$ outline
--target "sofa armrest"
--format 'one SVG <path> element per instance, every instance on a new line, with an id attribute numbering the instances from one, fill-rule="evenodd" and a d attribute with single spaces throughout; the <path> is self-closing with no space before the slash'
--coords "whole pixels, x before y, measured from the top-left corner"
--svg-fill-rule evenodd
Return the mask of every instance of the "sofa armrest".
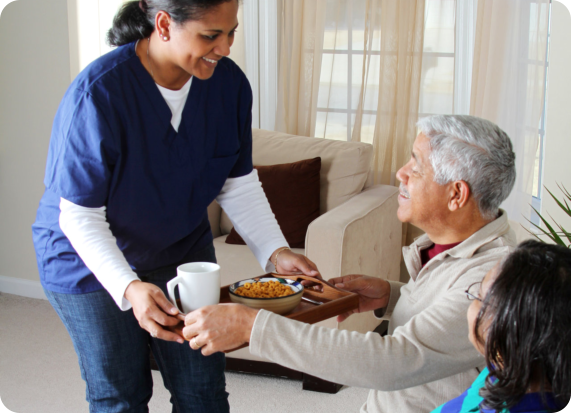
<path id="1" fill-rule="evenodd" d="M 315 262 L 325 279 L 350 274 L 364 274 L 398 281 L 400 272 L 402 225 L 397 217 L 398 201 L 398 188 L 385 185 L 374 185 L 339 206 L 320 216 L 309 225 L 306 237 L 306 255 Z"/>
<path id="2" fill-rule="evenodd" d="M 400 273 L 402 225 L 397 216 L 398 202 L 398 188 L 385 185 L 374 185 L 337 207 L 320 216 L 310 224 L 306 237 L 306 254 L 316 265 L 325 279 L 351 274 L 363 274 L 398 281 Z M 353 315 L 338 327 L 364 332 L 374 329 L 380 322 L 372 313 Z"/>

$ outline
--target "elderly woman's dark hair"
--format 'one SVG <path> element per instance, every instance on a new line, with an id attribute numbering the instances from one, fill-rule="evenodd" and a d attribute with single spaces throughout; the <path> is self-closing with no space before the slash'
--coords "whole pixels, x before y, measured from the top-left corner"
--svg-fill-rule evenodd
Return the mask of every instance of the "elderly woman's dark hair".
<path id="1" fill-rule="evenodd" d="M 188 21 L 199 20 L 209 11 L 223 3 L 230 1 L 239 1 L 236 0 L 137 0 L 125 3 L 114 18 L 112 27 L 107 34 L 107 42 L 112 46 L 120 46 L 138 40 L 149 37 L 154 29 L 154 18 L 159 11 L 166 11 L 176 23 L 182 24 Z"/>
<path id="2" fill-rule="evenodd" d="M 475 338 L 484 345 L 487 364 L 490 374 L 485 386 L 480 392 L 484 407 L 501 411 L 515 405 L 525 394 L 531 383 L 538 380 L 544 403 L 547 407 L 546 391 L 552 392 L 559 410 L 568 404 L 571 396 L 571 296 L 571 250 L 562 246 L 542 243 L 537 241 L 525 241 L 500 264 L 499 273 L 487 293 L 474 326 Z M 485 340 L 478 333 L 483 327 L 488 334 Z"/>

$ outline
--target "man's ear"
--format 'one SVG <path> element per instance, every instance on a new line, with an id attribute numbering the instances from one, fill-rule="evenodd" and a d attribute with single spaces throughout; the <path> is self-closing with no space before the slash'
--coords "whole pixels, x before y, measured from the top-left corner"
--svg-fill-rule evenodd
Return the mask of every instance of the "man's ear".
<path id="1" fill-rule="evenodd" d="M 461 180 L 459 181 L 455 181 L 450 184 L 450 189 L 448 205 L 450 211 L 456 211 L 462 208 L 467 204 L 469 200 L 471 195 L 471 191 L 469 185 L 465 181 Z"/>

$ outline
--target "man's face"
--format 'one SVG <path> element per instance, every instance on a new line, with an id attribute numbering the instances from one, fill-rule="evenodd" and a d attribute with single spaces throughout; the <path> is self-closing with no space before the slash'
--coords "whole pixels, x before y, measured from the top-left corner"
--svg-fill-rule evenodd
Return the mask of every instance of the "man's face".
<path id="1" fill-rule="evenodd" d="M 421 132 L 414 142 L 411 158 L 396 174 L 397 179 L 401 182 L 398 199 L 399 206 L 397 214 L 400 221 L 410 223 L 427 232 L 444 222 L 445 215 L 449 212 L 448 205 L 448 185 L 441 186 L 434 182 L 434 172 L 430 162 L 429 157 L 431 151 L 428 138 Z"/>

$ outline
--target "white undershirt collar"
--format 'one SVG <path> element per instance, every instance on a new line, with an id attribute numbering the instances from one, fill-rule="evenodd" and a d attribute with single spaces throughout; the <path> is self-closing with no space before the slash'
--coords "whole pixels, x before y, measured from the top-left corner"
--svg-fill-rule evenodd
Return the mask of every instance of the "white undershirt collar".
<path id="1" fill-rule="evenodd" d="M 181 120 L 182 116 L 182 112 L 184 108 L 190 89 L 193 77 L 191 76 L 189 80 L 185 83 L 181 89 L 177 90 L 171 90 L 156 84 L 164 99 L 171 110 L 172 114 L 171 123 L 173 127 L 177 133 Z"/>

